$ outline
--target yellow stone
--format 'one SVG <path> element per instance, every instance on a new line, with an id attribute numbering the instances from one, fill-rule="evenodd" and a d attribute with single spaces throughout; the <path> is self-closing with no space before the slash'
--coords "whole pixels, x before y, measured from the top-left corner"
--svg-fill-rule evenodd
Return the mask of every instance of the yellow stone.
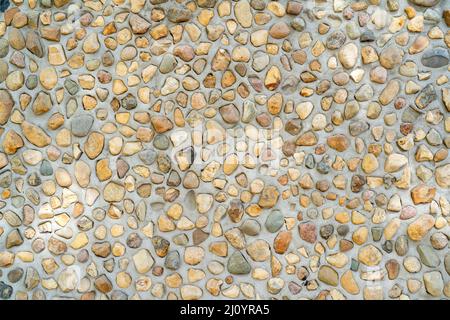
<path id="1" fill-rule="evenodd" d="M 77 234 L 75 238 L 70 245 L 72 248 L 76 250 L 82 248 L 88 244 L 89 242 L 89 240 L 86 234 L 87 233 L 82 232 L 78 234 Z"/>

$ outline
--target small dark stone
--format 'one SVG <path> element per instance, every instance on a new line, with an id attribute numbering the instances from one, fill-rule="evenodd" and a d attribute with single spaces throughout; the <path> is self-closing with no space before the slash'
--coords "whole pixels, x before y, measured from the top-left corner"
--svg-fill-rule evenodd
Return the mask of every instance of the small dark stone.
<path id="1" fill-rule="evenodd" d="M 368 130 L 369 130 L 369 125 L 367 122 L 360 120 L 359 120 L 352 122 L 349 126 L 349 131 L 352 136 L 357 136 Z"/>
<path id="2" fill-rule="evenodd" d="M 261 227 L 258 221 L 256 220 L 251 219 L 243 222 L 241 226 L 239 227 L 242 232 L 247 235 L 251 236 L 255 236 L 259 234 L 261 229 Z"/>
<path id="3" fill-rule="evenodd" d="M 235 251 L 230 257 L 227 264 L 227 269 L 229 273 L 237 275 L 249 274 L 251 270 L 251 267 L 247 260 L 242 254 L 241 252 L 237 251 Z"/>
<path id="4" fill-rule="evenodd" d="M 28 89 L 32 90 L 36 88 L 38 83 L 38 76 L 33 74 L 28 76 L 25 84 Z"/>
<path id="5" fill-rule="evenodd" d="M 46 159 L 44 159 L 41 163 L 40 170 L 40 174 L 44 176 L 51 176 L 53 174 L 53 170 L 51 165 L 49 161 Z"/>
<path id="6" fill-rule="evenodd" d="M 94 120 L 94 119 L 91 115 L 87 114 L 82 114 L 76 116 L 72 118 L 71 123 L 72 134 L 77 137 L 83 137 L 87 135 L 92 127 Z"/>
<path id="7" fill-rule="evenodd" d="M 177 5 L 172 7 L 168 9 L 167 16 L 169 21 L 175 23 L 187 22 L 188 21 L 192 18 L 192 13 L 186 6 L 182 5 Z"/>
<path id="8" fill-rule="evenodd" d="M 265 1 L 261 0 L 251 0 L 250 3 L 251 7 L 256 10 L 258 10 L 260 11 L 265 9 L 266 5 Z"/>
<path id="9" fill-rule="evenodd" d="M 0 281 L 0 298 L 5 300 L 10 298 L 11 297 L 13 292 L 13 288 L 2 281 Z"/>
<path id="10" fill-rule="evenodd" d="M 345 35 L 342 31 L 339 30 L 334 32 L 327 38 L 326 43 L 327 48 L 331 50 L 335 50 L 341 47 L 342 47 L 346 40 L 346 36 Z"/>
<path id="11" fill-rule="evenodd" d="M 440 263 L 441 262 L 439 257 L 433 249 L 433 248 L 427 245 L 419 245 L 417 248 L 417 252 L 419 253 L 420 259 L 423 264 L 429 267 L 434 268 L 438 267 Z"/>
<path id="12" fill-rule="evenodd" d="M 292 135 L 297 135 L 302 129 L 301 120 L 299 119 L 293 119 L 288 121 L 287 121 L 285 125 L 285 131 Z"/>
<path id="13" fill-rule="evenodd" d="M 412 108 L 410 107 L 406 108 L 405 108 L 402 114 L 401 121 L 407 123 L 413 123 L 420 115 L 420 113 Z"/>
<path id="14" fill-rule="evenodd" d="M 131 233 L 127 238 L 127 245 L 131 248 L 138 248 L 141 246 L 142 242 L 142 238 L 136 233 Z"/>
<path id="15" fill-rule="evenodd" d="M 320 228 L 320 234 L 322 238 L 326 240 L 333 234 L 334 230 L 334 229 L 333 225 L 329 224 L 327 225 L 325 225 Z"/>
<path id="16" fill-rule="evenodd" d="M 429 84 L 423 88 L 418 95 L 415 100 L 415 103 L 418 108 L 423 109 L 425 108 L 437 99 L 437 95 L 436 90 L 433 84 Z"/>
<path id="17" fill-rule="evenodd" d="M 360 37 L 360 42 L 371 42 L 375 41 L 376 38 L 373 32 L 374 31 L 368 30 L 362 33 Z"/>
<path id="18" fill-rule="evenodd" d="M 10 4 L 9 0 L 0 0 L 0 12 L 5 12 L 8 8 Z"/>
<path id="19" fill-rule="evenodd" d="M 137 106 L 137 101 L 135 97 L 131 94 L 126 95 L 121 101 L 121 105 L 124 109 L 128 110 L 132 110 L 136 108 Z"/>
<path id="20" fill-rule="evenodd" d="M 297 17 L 293 19 L 290 24 L 293 29 L 300 32 L 304 30 L 306 26 L 306 23 L 304 19 L 300 17 Z"/>
<path id="21" fill-rule="evenodd" d="M 400 266 L 398 262 L 396 260 L 392 259 L 388 260 L 385 265 L 388 274 L 388 278 L 391 280 L 396 279 L 398 276 L 400 270 Z"/>
<path id="22" fill-rule="evenodd" d="M 166 150 L 169 148 L 170 144 L 169 138 L 165 135 L 159 134 L 155 136 L 155 137 L 153 140 L 153 145 L 156 149 L 161 150 Z"/>
<path id="23" fill-rule="evenodd" d="M 74 80 L 70 79 L 66 79 L 64 82 L 64 86 L 69 93 L 70 95 L 74 95 L 79 91 L 79 87 L 77 83 Z"/>
<path id="24" fill-rule="evenodd" d="M 156 160 L 157 155 L 154 149 L 145 149 L 140 152 L 139 155 L 140 160 L 145 164 L 150 165 Z"/>
<path id="25" fill-rule="evenodd" d="M 170 251 L 167 255 L 165 259 L 165 267 L 171 270 L 177 270 L 180 266 L 181 261 L 180 260 L 180 256 L 178 252 L 179 251 Z"/>
<path id="26" fill-rule="evenodd" d="M 392 241 L 390 240 L 386 240 L 388 241 L 385 241 L 382 245 L 383 250 L 387 252 L 387 253 L 391 253 L 393 250 L 394 245 Z"/>
<path id="27" fill-rule="evenodd" d="M 89 258 L 89 251 L 85 249 L 83 249 L 77 254 L 77 258 L 78 262 L 83 263 L 87 262 Z"/>
<path id="28" fill-rule="evenodd" d="M 272 233 L 276 232 L 283 226 L 284 222 L 284 215 L 278 210 L 273 210 L 268 216 L 265 223 L 265 226 L 268 231 Z"/>
<path id="29" fill-rule="evenodd" d="M 449 62 L 449 54 L 447 49 L 439 47 L 426 51 L 425 53 L 424 53 L 421 59 L 422 64 L 427 67 L 432 68 L 439 68 L 444 66 L 448 66 Z"/>
<path id="30" fill-rule="evenodd" d="M 10 271 L 9 271 L 7 276 L 9 281 L 12 283 L 16 283 L 17 282 L 23 277 L 24 271 L 22 268 L 19 267 L 14 269 Z"/>
<path id="31" fill-rule="evenodd" d="M 363 186 L 366 184 L 366 180 L 365 176 L 361 175 L 353 175 L 351 181 L 351 188 L 352 192 L 357 193 L 361 191 Z"/>
<path id="32" fill-rule="evenodd" d="M 125 293 L 119 290 L 114 290 L 111 294 L 111 300 L 128 300 L 128 295 Z"/>
<path id="33" fill-rule="evenodd" d="M 328 163 L 328 157 L 326 156 L 325 155 L 319 163 L 318 163 L 316 168 L 319 173 L 323 174 L 327 174 L 330 172 L 331 168 L 329 164 Z"/>
<path id="34" fill-rule="evenodd" d="M 169 249 L 170 243 L 169 241 L 159 236 L 154 236 L 152 239 L 152 243 L 156 253 L 159 257 L 165 257 L 167 254 Z"/>
<path id="35" fill-rule="evenodd" d="M 177 171 L 173 170 L 172 170 L 169 175 L 168 179 L 167 180 L 167 185 L 170 186 L 177 186 L 181 183 L 181 179 L 180 176 Z"/>
<path id="36" fill-rule="evenodd" d="M 355 272 L 358 271 L 359 267 L 359 262 L 356 260 L 352 258 L 351 262 L 351 266 L 350 269 Z"/>
<path id="37" fill-rule="evenodd" d="M 202 243 L 208 238 L 209 234 L 202 230 L 197 228 L 198 229 L 195 229 L 192 235 L 194 245 L 198 245 Z"/>
<path id="38" fill-rule="evenodd" d="M 338 235 L 339 235 L 343 237 L 348 234 L 349 230 L 349 226 L 347 225 L 340 225 L 337 227 L 337 231 Z"/>

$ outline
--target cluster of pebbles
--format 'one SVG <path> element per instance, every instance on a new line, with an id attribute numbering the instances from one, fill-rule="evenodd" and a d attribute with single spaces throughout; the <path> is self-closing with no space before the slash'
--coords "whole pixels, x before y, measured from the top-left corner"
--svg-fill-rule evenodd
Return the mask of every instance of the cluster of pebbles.
<path id="1" fill-rule="evenodd" d="M 450 297 L 450 159 L 450 87 L 449 82 L 450 1 L 444 0 L 85 0 L 2 0 L 0 4 L 0 263 L 0 299 L 444 299 Z"/>

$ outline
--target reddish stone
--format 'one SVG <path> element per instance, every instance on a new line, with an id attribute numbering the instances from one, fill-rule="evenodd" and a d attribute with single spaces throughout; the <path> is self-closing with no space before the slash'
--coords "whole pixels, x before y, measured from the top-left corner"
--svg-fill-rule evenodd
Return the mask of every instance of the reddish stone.
<path id="1" fill-rule="evenodd" d="M 305 241 L 310 243 L 314 243 L 315 242 L 317 238 L 317 234 L 316 227 L 313 223 L 304 223 L 299 225 L 299 231 L 301 239 Z"/>

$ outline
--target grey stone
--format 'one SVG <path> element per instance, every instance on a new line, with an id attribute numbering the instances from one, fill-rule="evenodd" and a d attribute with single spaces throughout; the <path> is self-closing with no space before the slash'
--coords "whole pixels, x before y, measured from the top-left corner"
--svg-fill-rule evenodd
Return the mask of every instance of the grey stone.
<path id="1" fill-rule="evenodd" d="M 255 236 L 259 234 L 261 230 L 261 226 L 257 220 L 250 219 L 245 221 L 244 221 L 239 228 L 245 234 L 251 236 Z"/>
<path id="2" fill-rule="evenodd" d="M 419 245 L 417 248 L 420 258 L 423 264 L 429 267 L 433 268 L 439 266 L 440 262 L 439 256 L 436 253 L 433 249 L 433 248 L 427 245 Z"/>
<path id="3" fill-rule="evenodd" d="M 13 291 L 13 288 L 9 285 L 2 281 L 0 281 L 0 298 L 4 300 L 5 300 L 9 299 L 12 295 Z"/>
<path id="4" fill-rule="evenodd" d="M 428 84 L 423 88 L 417 96 L 415 100 L 416 106 L 420 108 L 421 109 L 423 109 L 427 107 L 433 102 L 437 100 L 437 94 L 433 84 Z"/>
<path id="5" fill-rule="evenodd" d="M 236 275 L 240 275 L 249 274 L 251 270 L 251 267 L 247 260 L 240 251 L 235 251 L 230 257 L 227 264 L 227 270 L 232 274 Z"/>
<path id="6" fill-rule="evenodd" d="M 161 150 L 166 150 L 168 149 L 170 145 L 170 141 L 168 137 L 167 136 L 162 134 L 159 134 L 155 136 L 153 140 L 153 145 L 156 149 Z"/>
<path id="7" fill-rule="evenodd" d="M 76 116 L 71 120 L 71 126 L 72 134 L 77 137 L 82 137 L 87 136 L 91 129 L 94 121 L 94 117 L 89 114 L 84 114 Z"/>
<path id="8" fill-rule="evenodd" d="M 272 233 L 276 232 L 283 226 L 284 222 L 284 216 L 281 211 L 277 210 L 273 210 L 268 216 L 265 223 L 265 226 L 268 231 Z"/>
<path id="9" fill-rule="evenodd" d="M 449 54 L 447 49 L 441 47 L 437 47 L 427 51 L 422 55 L 421 60 L 422 64 L 427 67 L 432 68 L 438 68 L 446 66 L 448 66 L 449 62 Z"/>

